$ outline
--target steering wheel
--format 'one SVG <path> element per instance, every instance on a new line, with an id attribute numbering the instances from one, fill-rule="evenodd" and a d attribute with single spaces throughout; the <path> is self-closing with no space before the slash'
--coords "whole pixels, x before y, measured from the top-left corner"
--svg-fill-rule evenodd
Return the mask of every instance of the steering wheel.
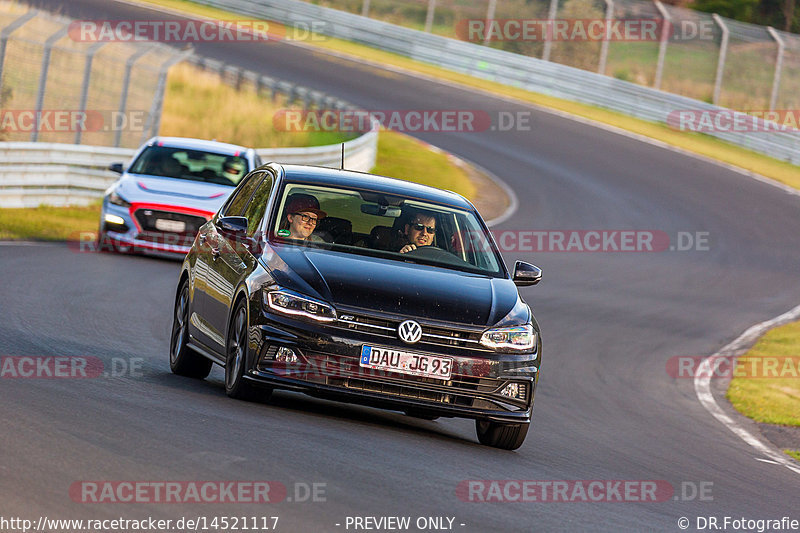
<path id="1" fill-rule="evenodd" d="M 452 265 L 458 267 L 475 267 L 449 251 L 436 246 L 430 245 L 416 248 L 404 254 L 415 258 L 442 264 Z"/>
<path id="2" fill-rule="evenodd" d="M 451 256 L 453 255 L 441 248 L 431 245 L 425 246 L 418 246 L 402 255 L 413 255 L 413 256 L 425 259 L 438 259 L 447 256 Z"/>

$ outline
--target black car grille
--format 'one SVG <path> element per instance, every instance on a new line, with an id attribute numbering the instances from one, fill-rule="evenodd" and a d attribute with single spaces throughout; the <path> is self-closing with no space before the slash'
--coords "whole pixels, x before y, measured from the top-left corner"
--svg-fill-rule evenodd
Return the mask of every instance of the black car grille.
<path id="1" fill-rule="evenodd" d="M 449 394 L 406 386 L 351 378 L 343 381 L 340 385 L 347 388 L 390 395 L 430 401 L 440 403 L 452 403 L 451 399 L 459 396 Z M 462 405 L 471 405 L 471 401 L 468 403 L 462 403 Z"/>
<path id="2" fill-rule="evenodd" d="M 329 385 L 394 397 L 426 401 L 437 404 L 486 409 L 513 411 L 519 411 L 524 409 L 526 404 L 524 399 L 515 401 L 501 396 L 497 393 L 491 394 L 487 391 L 482 391 L 463 389 L 452 386 L 444 390 L 424 387 L 413 383 L 408 383 L 370 379 L 332 377 L 326 381 Z"/>
<path id="3" fill-rule="evenodd" d="M 460 347 L 481 351 L 491 351 L 480 344 L 481 332 L 460 329 L 437 327 L 430 325 L 422 324 L 422 337 L 421 342 L 434 345 Z M 343 312 L 333 325 L 340 328 L 394 339 L 398 338 L 398 327 L 402 321 L 373 316 Z"/>
<path id="4" fill-rule="evenodd" d="M 325 377 L 324 382 L 329 385 L 394 397 L 422 400 L 438 404 L 487 409 L 498 409 L 512 411 L 523 410 L 527 404 L 528 389 L 526 385 L 523 397 L 515 400 L 500 395 L 499 391 L 509 380 L 502 379 L 455 375 L 448 381 L 411 375 L 369 375 L 363 376 L 355 374 L 359 369 L 357 358 L 349 359 L 345 365 L 348 370 L 333 373 Z M 326 368 L 335 369 L 337 364 L 342 365 L 340 357 L 334 357 L 319 353 L 309 354 L 317 361 L 327 360 Z"/>
<path id="5" fill-rule="evenodd" d="M 156 228 L 156 221 L 160 219 L 173 221 L 177 221 L 185 223 L 185 230 L 178 234 L 187 235 L 194 235 L 198 232 L 200 227 L 207 222 L 206 218 L 199 216 L 173 212 L 160 210 L 146 209 L 139 209 L 135 211 L 134 216 L 144 232 L 155 234 L 174 233 Z"/>

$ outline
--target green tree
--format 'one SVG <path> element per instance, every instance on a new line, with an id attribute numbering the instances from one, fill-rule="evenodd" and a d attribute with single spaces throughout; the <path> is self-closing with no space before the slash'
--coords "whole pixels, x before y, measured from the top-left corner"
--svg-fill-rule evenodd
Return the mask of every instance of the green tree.
<path id="1" fill-rule="evenodd" d="M 800 9 L 797 8 L 798 0 L 695 0 L 688 5 L 694 9 L 705 12 L 716 13 L 722 16 L 741 21 L 770 26 L 787 31 L 800 32 Z"/>
<path id="2" fill-rule="evenodd" d="M 710 13 L 717 13 L 718 15 L 746 22 L 752 22 L 757 10 L 759 6 L 759 0 L 696 0 L 689 6 L 697 10 Z"/>

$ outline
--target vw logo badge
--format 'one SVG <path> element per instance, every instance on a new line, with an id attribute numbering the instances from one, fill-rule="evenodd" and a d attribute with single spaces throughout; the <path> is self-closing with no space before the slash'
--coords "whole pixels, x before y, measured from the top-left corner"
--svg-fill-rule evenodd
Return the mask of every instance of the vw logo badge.
<path id="1" fill-rule="evenodd" d="M 421 338 L 422 334 L 422 328 L 418 322 L 411 320 L 406 320 L 399 325 L 398 330 L 399 338 L 406 343 L 411 344 L 418 342 Z"/>

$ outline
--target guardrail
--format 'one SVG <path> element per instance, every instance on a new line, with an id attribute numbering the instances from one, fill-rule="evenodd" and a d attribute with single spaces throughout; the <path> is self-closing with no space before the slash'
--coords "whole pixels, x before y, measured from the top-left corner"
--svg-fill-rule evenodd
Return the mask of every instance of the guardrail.
<path id="1" fill-rule="evenodd" d="M 101 197 L 106 188 L 120 176 L 107 170 L 112 162 L 128 162 L 136 150 L 132 149 L 50 143 L 2 142 L 0 146 L 0 208 L 33 207 L 44 204 L 57 206 L 72 205 L 86 205 Z M 291 164 L 306 164 L 339 167 L 341 163 L 341 144 L 299 148 L 276 148 L 258 149 L 257 153 L 265 160 Z M 374 167 L 377 150 L 378 131 L 376 129 L 345 143 L 346 168 L 368 172 Z"/>
<path id="2" fill-rule="evenodd" d="M 683 110 L 734 113 L 729 109 L 595 73 L 530 57 L 428 33 L 296 0 L 195 0 L 201 4 L 304 28 L 310 25 L 330 36 L 360 43 L 454 71 L 551 96 L 605 108 L 657 123 L 666 123 L 671 113 Z M 710 131 L 709 135 L 739 146 L 791 163 L 800 164 L 800 132 Z M 758 127 L 768 129 L 770 125 L 762 120 L 749 117 Z"/>
<path id="3" fill-rule="evenodd" d="M 72 205 L 86 205 L 100 197 L 107 187 L 117 179 L 118 175 L 107 170 L 110 163 L 129 161 L 137 149 L 36 142 L 0 142 L 0 208 L 21 207 L 33 207 L 44 204 L 57 206 Z M 246 70 L 226 65 L 218 61 L 193 55 L 185 59 L 195 66 L 218 73 L 224 82 L 236 86 L 246 81 L 254 85 L 261 96 L 270 97 L 281 94 L 286 96 L 287 104 L 301 104 L 305 109 L 314 108 L 358 110 L 355 106 L 321 92 Z M 291 164 L 300 164 L 339 167 L 341 163 L 341 144 L 294 148 L 264 148 L 256 150 L 263 160 Z M 345 143 L 345 164 L 348 169 L 369 172 L 375 165 L 377 155 L 378 123 L 373 120 L 373 130 Z M 153 129 L 158 130 L 159 121 L 157 116 Z"/>

